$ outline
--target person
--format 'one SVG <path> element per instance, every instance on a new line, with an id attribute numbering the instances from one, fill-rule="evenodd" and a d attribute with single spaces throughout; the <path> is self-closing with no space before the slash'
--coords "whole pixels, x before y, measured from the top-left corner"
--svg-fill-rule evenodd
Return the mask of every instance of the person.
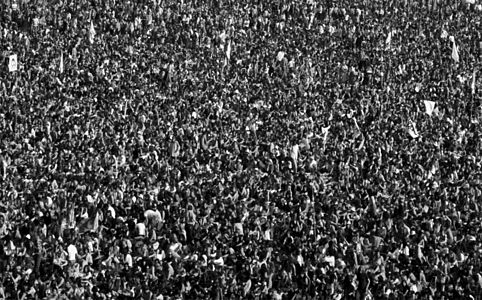
<path id="1" fill-rule="evenodd" d="M 78 250 L 76 246 L 77 245 L 75 245 L 71 243 L 67 248 L 68 258 L 69 263 L 72 264 L 73 264 L 77 261 L 79 253 L 78 254 Z"/>
<path id="2" fill-rule="evenodd" d="M 8 228 L 7 225 L 6 215 L 4 214 L 0 214 L 0 239 L 2 239 L 9 234 Z"/>

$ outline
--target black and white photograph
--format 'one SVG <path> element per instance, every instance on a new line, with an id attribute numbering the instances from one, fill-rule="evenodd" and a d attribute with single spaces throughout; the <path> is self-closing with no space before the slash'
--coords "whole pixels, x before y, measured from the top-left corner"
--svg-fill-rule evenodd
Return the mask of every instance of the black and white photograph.
<path id="1" fill-rule="evenodd" d="M 482 300 L 482 0 L 0 0 L 0 300 L 460 300 Z"/>

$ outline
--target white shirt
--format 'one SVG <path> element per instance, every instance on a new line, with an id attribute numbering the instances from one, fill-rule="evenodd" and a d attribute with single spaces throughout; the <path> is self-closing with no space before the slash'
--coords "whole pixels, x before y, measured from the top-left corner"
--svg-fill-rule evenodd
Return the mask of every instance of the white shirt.
<path id="1" fill-rule="evenodd" d="M 125 262 L 129 265 L 128 266 L 132 268 L 133 267 L 133 263 L 132 256 L 129 254 L 127 254 L 125 258 Z"/>
<path id="2" fill-rule="evenodd" d="M 146 232 L 146 228 L 144 223 L 140 222 L 142 223 L 137 223 L 136 226 L 137 231 L 140 236 L 145 236 Z"/>
<path id="3" fill-rule="evenodd" d="M 72 244 L 68 246 L 67 250 L 69 258 L 69 261 L 76 261 L 76 257 L 78 253 L 77 249 L 75 245 Z"/>

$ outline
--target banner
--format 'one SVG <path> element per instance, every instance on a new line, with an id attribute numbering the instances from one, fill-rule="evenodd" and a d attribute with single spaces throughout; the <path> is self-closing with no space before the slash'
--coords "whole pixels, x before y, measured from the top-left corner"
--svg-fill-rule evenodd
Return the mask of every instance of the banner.
<path id="1" fill-rule="evenodd" d="M 18 70 L 18 66 L 17 55 L 15 54 L 9 56 L 9 61 L 8 66 L 9 72 L 13 72 Z"/>

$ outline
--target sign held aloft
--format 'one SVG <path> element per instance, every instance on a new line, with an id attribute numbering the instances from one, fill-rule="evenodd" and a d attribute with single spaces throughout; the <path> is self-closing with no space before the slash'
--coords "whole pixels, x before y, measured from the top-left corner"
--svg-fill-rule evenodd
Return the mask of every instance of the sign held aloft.
<path id="1" fill-rule="evenodd" d="M 15 54 L 13 54 L 9 56 L 9 61 L 8 66 L 9 72 L 13 72 L 18 70 L 18 64 L 17 55 Z"/>

